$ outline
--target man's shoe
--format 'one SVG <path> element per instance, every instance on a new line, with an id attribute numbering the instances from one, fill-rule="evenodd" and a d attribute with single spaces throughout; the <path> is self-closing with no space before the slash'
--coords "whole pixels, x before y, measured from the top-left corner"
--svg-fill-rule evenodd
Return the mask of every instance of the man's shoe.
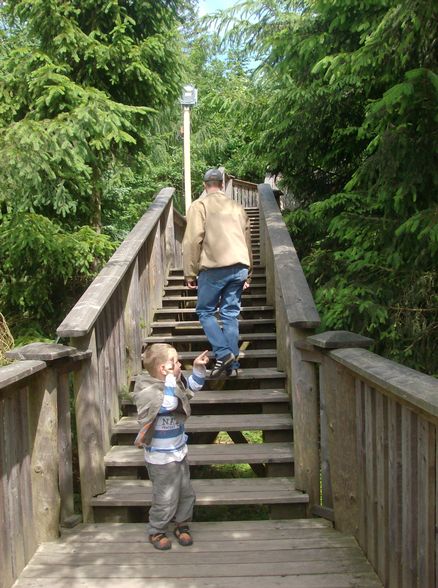
<path id="1" fill-rule="evenodd" d="M 239 368 L 230 368 L 232 369 L 227 369 L 226 374 L 227 377 L 230 378 L 237 378 L 239 374 L 238 369 Z"/>
<path id="2" fill-rule="evenodd" d="M 230 366 L 235 360 L 235 355 L 231 353 L 219 359 L 216 359 L 215 364 L 210 372 L 210 377 L 214 379 L 218 378 L 223 372 L 230 368 Z"/>

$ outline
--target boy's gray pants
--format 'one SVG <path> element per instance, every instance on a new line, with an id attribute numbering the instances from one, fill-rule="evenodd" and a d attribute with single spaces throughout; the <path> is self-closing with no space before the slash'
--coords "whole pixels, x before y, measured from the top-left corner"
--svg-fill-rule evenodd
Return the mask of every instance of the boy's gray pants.
<path id="1" fill-rule="evenodd" d="M 149 476 L 153 486 L 153 498 L 152 505 L 149 511 L 149 517 L 148 534 L 150 535 L 167 531 L 168 524 L 173 521 L 179 524 L 189 520 L 192 518 L 194 504 L 196 497 L 190 479 L 190 474 L 188 461 L 185 457 L 181 462 L 176 461 L 161 465 L 146 463 Z"/>

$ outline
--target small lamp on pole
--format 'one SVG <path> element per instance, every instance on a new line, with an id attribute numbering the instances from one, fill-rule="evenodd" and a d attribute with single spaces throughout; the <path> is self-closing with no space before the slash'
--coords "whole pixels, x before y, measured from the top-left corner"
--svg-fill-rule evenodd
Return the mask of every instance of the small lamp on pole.
<path id="1" fill-rule="evenodd" d="M 184 161 L 184 182 L 185 204 L 185 209 L 186 215 L 191 203 L 191 172 L 190 149 L 190 109 L 195 106 L 197 102 L 197 90 L 193 85 L 188 84 L 183 87 L 182 97 L 180 101 L 183 107 L 183 129 Z"/>

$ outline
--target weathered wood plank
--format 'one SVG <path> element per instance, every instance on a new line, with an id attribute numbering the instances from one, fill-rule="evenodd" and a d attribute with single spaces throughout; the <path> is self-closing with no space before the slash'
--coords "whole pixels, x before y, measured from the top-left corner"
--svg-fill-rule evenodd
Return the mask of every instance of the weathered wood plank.
<path id="1" fill-rule="evenodd" d="M 312 518 L 312 519 L 251 520 L 231 521 L 210 521 L 206 522 L 192 521 L 190 525 L 201 537 L 216 538 L 224 541 L 235 540 L 245 537 L 250 541 L 260 539 L 260 530 L 262 529 L 268 533 L 270 539 L 275 538 L 278 531 L 287 531 L 289 537 L 295 537 L 302 538 L 305 533 L 319 534 L 327 531 L 330 537 L 347 539 L 354 545 L 354 540 L 349 536 L 334 532 L 332 524 L 325 520 Z M 46 545 L 62 545 L 62 538 L 80 538 L 90 534 L 95 534 L 98 541 L 100 537 L 99 533 L 104 533 L 106 537 L 110 536 L 114 538 L 114 534 L 118 534 L 119 540 L 123 541 L 123 537 L 130 535 L 138 541 L 143 541 L 142 535 L 145 531 L 144 523 L 91 523 L 79 525 L 76 529 L 63 529 L 61 539 L 56 542 L 51 542 Z M 198 542 L 197 548 L 201 547 Z M 231 538 L 229 534 L 232 530 Z"/>
<path id="2" fill-rule="evenodd" d="M 193 479 L 192 483 L 196 493 L 198 505 L 223 504 L 285 504 L 308 503 L 308 496 L 295 490 L 293 479 L 289 478 L 261 478 L 237 479 L 215 479 L 211 480 Z M 107 489 L 105 494 L 93 498 L 91 503 L 95 506 L 146 506 L 151 504 L 152 496 L 152 486 L 149 480 L 133 480 L 113 479 L 107 481 Z"/>
<path id="3" fill-rule="evenodd" d="M 192 432 L 238 431 L 263 430 L 288 430 L 292 429 L 292 419 L 290 415 L 278 413 L 280 414 L 264 414 L 220 415 L 203 415 L 201 416 L 193 415 L 186 421 L 186 432 Z M 122 433 L 137 433 L 140 427 L 135 417 L 122 417 L 119 422 L 113 427 L 113 434 Z"/>
<path id="4" fill-rule="evenodd" d="M 60 503 L 58 471 L 58 427 L 57 420 L 58 416 L 57 399 L 57 375 L 55 370 L 48 368 L 38 378 L 32 388 L 32 392 L 29 396 L 30 435 L 31 443 L 31 467 L 34 521 L 38 543 L 55 538 L 58 534 L 59 523 Z"/>
<path id="5" fill-rule="evenodd" d="M 0 370 L 0 390 L 8 387 L 46 368 L 46 363 L 43 361 L 27 360 L 25 361 L 20 361 L 4 366 Z"/>
<path id="6" fill-rule="evenodd" d="M 1 588 L 8 588 L 12 585 L 14 580 L 13 557 L 13 543 L 10 536 L 10 523 L 9 519 L 11 515 L 9 507 L 9 472 L 10 468 L 9 463 L 10 458 L 6 450 L 7 439 L 10 434 L 7 417 L 10 400 L 0 397 L 0 469 L 1 473 L 0 486 L 0 568 L 2 572 L 0 576 L 0 584 Z"/>
<path id="7" fill-rule="evenodd" d="M 333 512 L 333 501 L 329 454 L 328 435 L 327 409 L 326 404 L 326 397 L 324 371 L 324 369 L 319 368 L 319 394 L 320 416 L 320 449 L 321 471 L 321 498 L 322 506 L 331 509 Z"/>
<path id="8" fill-rule="evenodd" d="M 354 372 L 371 384 L 377 387 L 383 392 L 394 397 L 399 401 L 421 411 L 423 415 L 437 422 L 438 414 L 438 383 L 437 379 L 401 365 L 363 349 L 340 349 L 329 352 L 329 356 Z"/>
<path id="9" fill-rule="evenodd" d="M 18 409 L 19 417 L 17 425 L 13 429 L 18 432 L 21 442 L 22 451 L 21 455 L 20 476 L 20 507 L 23 515 L 24 531 L 24 554 L 26 564 L 30 559 L 37 547 L 36 531 L 33 510 L 33 495 L 31 465 L 31 444 L 29 426 L 29 407 L 28 398 L 30 390 L 26 387 L 20 391 L 18 401 Z"/>
<path id="10" fill-rule="evenodd" d="M 401 588 L 410 588 L 417 585 L 417 567 L 416 548 L 418 539 L 417 534 L 417 528 L 418 522 L 417 518 L 418 500 L 416 479 L 417 481 L 417 429 L 418 421 L 417 416 L 406 407 L 402 407 L 401 415 L 402 419 L 402 440 L 401 444 L 402 452 L 402 548 L 401 575 Z"/>
<path id="11" fill-rule="evenodd" d="M 366 554 L 373 567 L 377 568 L 377 505 L 376 482 L 376 447 L 375 424 L 375 390 L 369 386 L 365 384 L 364 388 L 365 406 L 365 484 L 366 507 L 367 527 L 367 539 Z"/>
<path id="12" fill-rule="evenodd" d="M 61 504 L 60 505 L 60 519 L 61 523 L 70 517 L 74 514 L 73 475 L 72 452 L 72 433 L 71 424 L 70 401 L 69 376 L 65 373 L 58 375 L 58 444 L 59 466 L 59 488 Z"/>
<path id="13" fill-rule="evenodd" d="M 388 584 L 389 588 L 400 588 L 401 582 L 402 540 L 402 501 L 403 497 L 402 490 L 401 441 L 401 406 L 395 400 L 389 399 L 388 404 L 388 497 L 389 501 L 388 538 L 390 545 L 388 567 L 388 573 L 389 579 Z"/>
<path id="14" fill-rule="evenodd" d="M 333 499 L 333 504 L 336 528 L 344 532 L 357 533 L 358 525 L 358 494 L 357 483 L 358 471 L 356 447 L 356 426 L 355 421 L 356 409 L 355 384 L 352 375 L 341 367 L 327 358 L 323 364 L 323 371 L 325 383 L 324 394 L 325 398 L 328 428 L 328 442 Z"/>
<path id="15" fill-rule="evenodd" d="M 320 439 L 318 389 L 318 375 L 316 365 L 303 361 L 301 350 L 294 346 L 294 342 L 307 336 L 309 332 L 294 328 L 290 328 L 290 335 L 286 338 L 290 343 L 290 351 L 291 361 L 286 361 L 290 365 L 292 385 L 292 412 L 294 416 L 295 471 L 296 483 L 298 488 L 309 494 L 310 505 L 320 505 Z"/>
<path id="16" fill-rule="evenodd" d="M 21 440 L 16 438 L 14 432 L 16 428 L 18 413 L 17 406 L 18 396 L 6 400 L 5 407 L 5 414 L 6 434 L 4 440 L 5 445 L 4 452 L 6 479 L 6 491 L 7 517 L 5 521 L 6 525 L 6 540 L 11 544 L 11 569 L 13 578 L 16 578 L 23 568 L 26 563 L 24 551 L 24 527 L 23 512 L 19 503 L 20 493 L 20 478 L 19 474 L 20 470 L 22 453 Z"/>
<path id="17" fill-rule="evenodd" d="M 437 584 L 435 564 L 435 557 L 436 537 L 434 521 L 435 517 L 436 491 L 435 485 L 436 469 L 436 427 L 424 420 L 420 420 L 418 426 L 418 444 L 417 448 L 418 476 L 417 490 L 418 498 L 418 528 L 417 532 L 418 540 L 417 549 L 418 571 L 418 586 L 433 586 Z"/>
<path id="18" fill-rule="evenodd" d="M 139 263 L 137 258 L 131 268 L 126 280 L 123 281 L 123 297 L 124 301 L 123 306 L 124 334 L 126 354 L 126 369 L 124 376 L 126 379 L 125 384 L 130 381 L 131 376 L 141 371 L 141 342 L 140 331 L 137 327 L 137 322 L 140 315 L 139 271 Z"/>
<path id="19" fill-rule="evenodd" d="M 189 459 L 191 465 L 207 464 L 248 463 L 285 463 L 293 461 L 293 447 L 291 443 L 245 444 L 227 443 L 229 444 L 189 444 Z M 144 458 L 143 451 L 134 447 L 128 446 L 113 446 L 105 457 L 105 465 L 108 467 L 124 466 L 137 467 L 144 465 Z"/>
<path id="20" fill-rule="evenodd" d="M 268 586 L 274 588 L 350 588 L 355 586 L 362 588 L 381 588 L 381 584 L 373 572 L 359 573 L 354 572 L 343 574 L 327 574 L 323 577 L 319 574 L 302 576 L 304 575 L 266 576 L 259 578 L 254 576 L 240 577 L 238 581 L 239 588 L 264 588 Z M 113 579 L 109 578 L 101 579 L 88 579 L 68 578 L 68 588 L 145 588 L 145 578 L 130 578 L 126 580 L 122 578 Z M 231 581 L 229 577 L 223 578 L 202 578 L 190 579 L 190 588 L 229 588 Z M 37 579 L 28 579 L 24 578 L 13 588 L 60 588 L 59 579 L 53 580 L 49 578 Z M 171 588 L 170 579 L 147 579 L 147 588 Z"/>
<path id="21" fill-rule="evenodd" d="M 231 378 L 232 381 L 244 381 L 251 380 L 249 381 L 268 380 L 277 380 L 283 381 L 285 378 L 285 373 L 280 371 L 275 368 L 243 368 L 239 370 L 239 374 L 238 378 Z M 191 370 L 183 370 L 184 375 L 187 377 L 191 374 Z M 208 381 L 218 382 L 218 380 L 211 379 L 208 375 L 206 379 Z M 216 393 L 216 390 L 208 392 L 211 394 Z M 267 384 L 270 385 L 276 385 L 274 384 Z M 135 378 L 132 379 L 135 381 Z"/>
<path id="22" fill-rule="evenodd" d="M 245 553 L 245 563 L 262 563 L 268 566 L 275 563 L 339 560 L 354 562 L 364 559 L 362 553 L 357 547 L 337 548 L 314 548 L 303 550 L 253 550 Z M 241 553 L 228 551 L 216 553 L 212 552 L 196 553 L 191 552 L 189 555 L 181 550 L 181 552 L 172 554 L 172 559 L 165 564 L 170 568 L 184 564 L 193 566 L 210 564 L 215 565 L 224 565 L 240 563 L 242 559 Z M 77 550 L 74 554 L 64 553 L 39 553 L 32 559 L 32 565 L 55 565 L 70 566 L 75 565 L 79 566 L 96 564 L 96 554 L 90 553 L 84 545 L 81 550 Z M 137 566 L 145 563 L 145 554 L 141 552 L 100 554 L 99 565 L 105 566 L 118 565 Z M 163 559 L 160 553 L 148 553 L 147 560 L 148 565 L 163 565 Z"/>
<path id="23" fill-rule="evenodd" d="M 280 576 L 291 575 L 350 573 L 365 573 L 370 571 L 368 562 L 363 559 L 356 559 L 352 561 L 337 560 L 304 562 L 284 562 L 269 566 L 263 563 L 248 563 L 228 564 L 225 569 L 223 565 L 201 564 L 194 566 L 187 564 L 181 564 L 166 568 L 165 577 L 171 579 L 204 577 L 214 578 L 218 576 L 232 578 L 237 582 L 239 577 L 251 575 L 256 577 L 271 576 L 275 574 Z M 88 565 L 78 566 L 60 566 L 57 576 L 59 579 L 84 578 L 90 579 L 99 578 L 118 577 L 123 579 L 140 577 L 149 578 L 160 578 L 163 574 L 159 566 L 144 564 L 125 566 L 126 565 L 97 566 Z M 22 574 L 22 578 L 35 578 L 47 576 L 53 576 L 53 567 L 49 565 L 35 565 L 29 564 Z"/>
<path id="24" fill-rule="evenodd" d="M 377 536 L 377 573 L 384 584 L 387 585 L 388 577 L 387 566 L 390 547 L 388 541 L 388 529 L 389 525 L 388 504 L 388 450 L 387 433 L 388 429 L 387 410 L 387 398 L 381 394 L 377 393 L 375 398 L 376 436 L 376 482 L 377 504 L 377 518 L 376 522 Z"/>
<path id="25" fill-rule="evenodd" d="M 102 426 L 100 413 L 99 380 L 97 360 L 98 357 L 94 329 L 91 335 L 75 340 L 79 349 L 90 349 L 92 353 L 91 360 L 82 363 L 80 370 L 74 373 L 75 406 L 78 441 L 78 447 L 81 484 L 82 510 L 84 521 L 88 522 L 94 520 L 90 502 L 91 497 L 105 491 L 104 452 L 102 438 Z"/>
<path id="26" fill-rule="evenodd" d="M 355 383 L 356 405 L 356 438 L 357 448 L 358 482 L 358 528 L 357 535 L 358 543 L 365 552 L 367 548 L 367 511 L 366 488 L 366 453 L 365 430 L 365 398 L 364 383 L 360 380 L 356 378 Z"/>

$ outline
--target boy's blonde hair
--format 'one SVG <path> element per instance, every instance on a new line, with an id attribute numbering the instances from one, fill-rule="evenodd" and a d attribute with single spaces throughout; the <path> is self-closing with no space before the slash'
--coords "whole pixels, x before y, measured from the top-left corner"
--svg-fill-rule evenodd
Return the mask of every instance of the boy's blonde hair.
<path id="1" fill-rule="evenodd" d="M 172 345 L 163 343 L 154 343 L 156 344 L 149 345 L 145 347 L 142 353 L 142 363 L 144 368 L 152 375 L 156 374 L 158 370 L 160 365 L 166 363 L 169 357 L 171 351 L 176 351 Z"/>

